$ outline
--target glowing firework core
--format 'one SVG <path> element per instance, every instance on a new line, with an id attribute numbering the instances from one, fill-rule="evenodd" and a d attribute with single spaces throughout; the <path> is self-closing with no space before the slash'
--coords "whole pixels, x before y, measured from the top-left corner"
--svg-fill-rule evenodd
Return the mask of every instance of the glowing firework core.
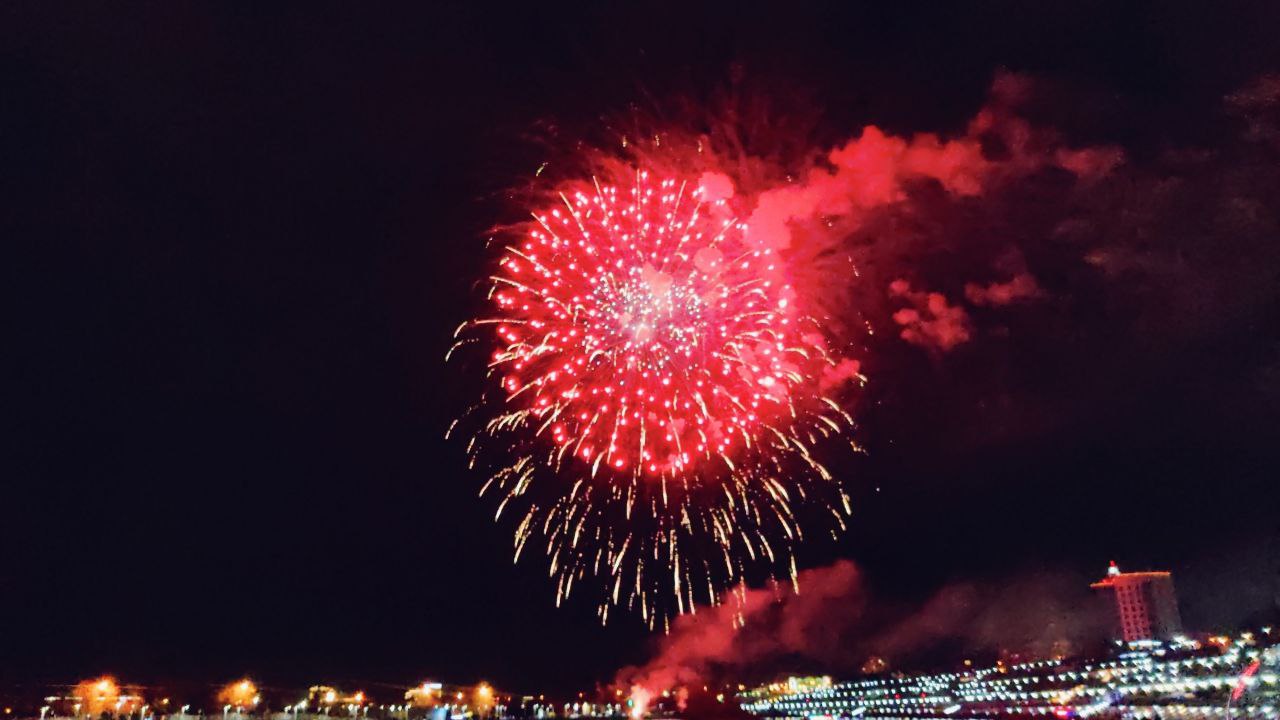
<path id="1" fill-rule="evenodd" d="M 655 189 L 646 187 L 647 174 L 640 172 L 635 189 L 620 197 L 617 187 L 602 187 L 592 196 L 579 192 L 565 199 L 565 208 L 540 215 L 526 242 L 503 258 L 494 301 L 510 316 L 496 331 L 507 347 L 494 356 L 495 364 L 510 367 L 504 382 L 509 402 L 525 404 L 535 415 L 546 420 L 554 442 L 597 470 L 601 465 L 625 471 L 635 467 L 649 473 L 677 473 L 691 464 L 719 455 L 732 465 L 730 449 L 739 441 L 749 444 L 765 420 L 789 413 L 788 386 L 802 381 L 797 372 L 817 351 L 796 341 L 790 300 L 795 294 L 780 278 L 772 249 L 751 247 L 746 238 L 746 226 L 727 216 L 724 200 L 702 203 L 703 190 L 664 179 Z"/>

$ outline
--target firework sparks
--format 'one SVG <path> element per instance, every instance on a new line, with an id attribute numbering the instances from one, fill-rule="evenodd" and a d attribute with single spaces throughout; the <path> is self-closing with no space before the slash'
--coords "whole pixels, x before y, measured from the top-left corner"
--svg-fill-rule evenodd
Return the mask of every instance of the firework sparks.
<path id="1" fill-rule="evenodd" d="M 501 494 L 496 515 L 518 506 L 523 513 L 514 536 L 517 560 L 531 538 L 542 536 L 560 601 L 588 576 L 605 580 L 601 619 L 617 604 L 638 609 L 651 625 L 675 612 L 695 611 L 695 600 L 715 604 L 751 565 L 794 577 L 793 547 L 803 538 L 795 505 L 810 500 L 824 504 L 833 530 L 842 529 L 849 499 L 811 452 L 814 444 L 848 429 L 853 422 L 836 400 L 823 395 L 834 367 L 845 373 L 851 360 L 830 357 L 822 331 L 803 312 L 784 257 L 767 245 L 754 242 L 731 206 L 732 185 L 726 177 L 707 172 L 700 179 L 655 177 L 634 168 L 615 182 L 569 183 L 558 192 L 559 204 L 540 210 L 504 250 L 492 279 L 491 314 L 460 327 L 462 343 L 483 332 L 497 339 L 488 367 L 497 387 L 495 409 L 469 447 L 474 455 L 498 437 L 514 449 L 513 462 L 499 469 L 481 491 Z"/>

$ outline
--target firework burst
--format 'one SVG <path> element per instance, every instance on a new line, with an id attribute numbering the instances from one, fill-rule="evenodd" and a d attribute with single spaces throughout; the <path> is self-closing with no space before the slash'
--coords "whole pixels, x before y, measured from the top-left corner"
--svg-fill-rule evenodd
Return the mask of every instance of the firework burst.
<path id="1" fill-rule="evenodd" d="M 818 323 L 805 315 L 789 264 L 779 251 L 752 241 L 748 226 L 734 211 L 732 183 L 723 175 L 655 177 L 643 169 L 630 168 L 609 178 L 561 185 L 556 198 L 510 236 L 491 277 L 490 314 L 459 327 L 461 341 L 494 342 L 488 365 L 493 391 L 478 407 L 482 425 L 468 447 L 474 465 L 488 448 L 501 444 L 510 463 L 498 468 L 480 492 L 500 495 L 496 514 L 518 513 L 514 547 L 517 561 L 532 540 L 545 549 L 559 601 L 585 583 L 597 588 L 602 621 L 614 605 L 637 609 L 652 627 L 703 602 L 715 605 L 754 568 L 795 579 L 794 549 L 803 537 L 798 504 L 817 504 L 823 530 L 838 532 L 850 511 L 848 496 L 812 452 L 821 439 L 846 433 L 853 421 L 836 400 L 825 395 L 828 377 L 857 363 L 832 357 Z"/>

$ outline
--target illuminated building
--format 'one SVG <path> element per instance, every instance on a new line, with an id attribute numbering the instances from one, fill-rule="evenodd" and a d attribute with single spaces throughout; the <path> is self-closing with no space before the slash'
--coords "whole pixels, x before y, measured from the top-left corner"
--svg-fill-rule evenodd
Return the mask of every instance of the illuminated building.
<path id="1" fill-rule="evenodd" d="M 968 665 L 954 672 L 870 678 L 793 691 L 788 683 L 775 683 L 739 693 L 743 709 L 757 716 L 776 718 L 891 720 L 1089 719 L 1106 720 L 1274 720 L 1280 716 L 1280 648 L 1268 634 L 1263 643 L 1251 633 L 1243 633 L 1221 645 L 1200 643 L 1183 637 L 1170 642 L 1137 641 L 1107 657 L 1069 661 L 1058 659 L 981 667 Z"/>
<path id="2" fill-rule="evenodd" d="M 1113 560 L 1109 567 L 1106 577 L 1090 586 L 1103 594 L 1111 601 L 1116 639 L 1128 642 L 1157 639 L 1168 639 L 1180 634 L 1182 630 L 1177 601 L 1170 572 L 1142 572 L 1122 573 Z"/>
<path id="3" fill-rule="evenodd" d="M 740 690 L 738 697 L 745 702 L 753 702 L 758 700 L 787 695 L 804 694 L 818 692 L 832 687 L 832 678 L 828 676 L 789 676 L 784 679 L 757 688 Z"/>
<path id="4" fill-rule="evenodd" d="M 438 682 L 427 681 L 416 687 L 407 690 L 403 698 L 415 707 L 425 708 L 438 706 L 443 696 L 443 685 Z"/>
<path id="5" fill-rule="evenodd" d="M 789 676 L 785 682 L 790 692 L 811 692 L 832 687 L 832 678 L 829 676 Z"/>

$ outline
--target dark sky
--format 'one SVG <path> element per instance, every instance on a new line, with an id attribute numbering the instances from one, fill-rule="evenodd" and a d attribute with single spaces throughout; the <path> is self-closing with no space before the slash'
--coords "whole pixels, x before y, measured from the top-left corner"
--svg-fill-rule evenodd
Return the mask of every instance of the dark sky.
<path id="1" fill-rule="evenodd" d="M 477 385 L 472 369 L 442 363 L 452 329 L 477 306 L 485 232 L 504 212 L 499 192 L 538 164 L 528 138 L 552 126 L 565 138 L 636 101 L 712 93 L 735 73 L 801 87 L 819 105 L 824 142 L 874 122 L 897 132 L 957 130 L 979 108 L 998 69 L 1016 70 L 1099 101 L 1072 114 L 1079 142 L 1120 144 L 1137 160 L 1177 147 L 1216 149 L 1224 143 L 1223 97 L 1280 66 L 1274 3 L 993 3 L 942 10 L 905 3 L 638 5 L 634 7 L 407 3 L 400 9 L 354 4 L 155 4 L 8 3 L 0 12 L 0 165 L 8 319 L 5 455 L 0 503 L 0 679 L 69 680 L 106 670 L 137 681 L 225 679 L 248 671 L 269 684 L 486 679 L 517 690 L 575 689 L 645 656 L 646 632 L 625 615 L 603 630 L 585 601 L 557 609 L 540 557 L 511 565 L 508 527 L 495 527 L 460 445 L 442 437 Z M 859 504 L 849 538 L 801 557 L 811 567 L 843 555 L 860 563 L 878 593 L 917 600 L 945 582 L 1046 570 L 1091 576 L 1109 561 L 1175 570 L 1190 624 L 1230 623 L 1267 604 L 1275 588 L 1279 312 L 1275 293 L 1243 299 L 1210 332 L 1141 334 L 1142 318 L 1114 319 L 1115 304 L 1076 304 L 1053 333 L 939 359 L 905 346 L 881 362 L 861 417 L 868 456 L 841 464 Z M 1035 407 L 1056 420 L 1025 428 L 1007 406 Z"/>

